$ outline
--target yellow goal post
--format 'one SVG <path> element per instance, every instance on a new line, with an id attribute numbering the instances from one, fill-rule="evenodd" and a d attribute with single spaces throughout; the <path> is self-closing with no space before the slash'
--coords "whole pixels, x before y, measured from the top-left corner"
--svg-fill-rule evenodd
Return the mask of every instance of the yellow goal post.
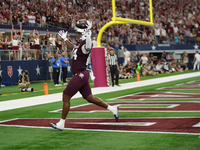
<path id="1" fill-rule="evenodd" d="M 150 26 L 154 26 L 153 19 L 153 13 L 152 0 L 149 0 L 149 6 L 150 16 L 150 20 L 149 22 L 147 21 L 136 20 L 132 19 L 122 18 L 116 17 L 116 13 L 115 0 L 112 0 L 112 12 L 113 14 L 112 21 L 109 22 L 103 26 L 99 32 L 97 39 L 97 47 L 101 47 L 101 38 L 104 31 L 110 26 L 116 24 L 137 24 Z"/>

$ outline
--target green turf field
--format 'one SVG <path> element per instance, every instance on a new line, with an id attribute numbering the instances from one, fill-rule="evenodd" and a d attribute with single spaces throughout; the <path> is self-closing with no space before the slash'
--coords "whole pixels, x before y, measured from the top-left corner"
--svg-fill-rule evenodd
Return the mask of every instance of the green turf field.
<path id="1" fill-rule="evenodd" d="M 58 131 L 54 129 L 43 128 L 15 127 L 10 127 L 0 126 L 0 150 L 34 150 L 38 149 L 45 150 L 59 150 L 63 149 L 70 150 L 134 150 L 200 150 L 200 127 L 196 127 L 199 131 L 197 135 L 191 134 L 179 134 L 157 133 L 118 132 L 102 131 L 68 130 Z M 144 104 L 138 104 L 124 105 L 119 108 L 128 109 L 130 107 L 139 108 L 148 108 L 151 110 L 149 111 L 119 111 L 120 119 L 127 118 L 151 118 L 157 117 L 161 118 L 168 117 L 195 117 L 200 118 L 200 111 L 168 112 L 151 111 L 153 109 L 157 109 L 160 107 L 165 109 L 171 105 L 169 104 L 160 105 L 152 104 L 145 104 L 152 102 L 191 102 L 195 101 L 199 103 L 200 99 L 176 99 L 176 98 L 168 100 L 163 99 L 141 100 L 108 100 L 110 99 L 141 92 L 164 92 L 187 93 L 193 93 L 200 94 L 200 90 L 157 90 L 158 88 L 167 87 L 177 87 L 178 84 L 194 81 L 200 81 L 200 76 L 198 77 L 190 78 L 171 82 L 136 88 L 96 95 L 95 96 L 99 97 L 106 102 L 114 102 L 118 103 L 123 102 L 131 102 L 136 103 L 141 102 Z M 48 112 L 51 111 L 61 109 L 62 105 L 62 101 L 52 103 L 16 109 L 4 111 L 0 112 L 0 121 L 18 118 L 60 118 L 61 114 L 60 112 Z M 17 86 L 3 87 L 1 90 L 2 96 L 0 96 L 0 101 L 10 100 L 28 97 L 43 95 L 44 94 L 43 83 L 48 83 L 49 94 L 58 93 L 63 91 L 65 87 L 54 87 L 53 82 L 47 81 L 37 83 L 32 83 L 31 85 L 36 91 L 32 93 L 20 93 Z M 68 116 L 68 118 L 110 118 L 114 119 L 113 115 L 109 112 L 105 111 L 97 111 L 92 113 L 84 112 L 75 112 L 71 111 Z M 78 98 L 71 100 L 71 107 L 88 103 L 82 98 Z M 155 78 L 175 75 L 180 73 L 171 74 L 147 77 L 141 77 L 141 80 L 145 80 Z M 136 82 L 136 78 L 132 79 L 126 79 L 120 80 L 120 83 Z M 189 87 L 186 85 L 181 85 L 181 87 Z M 93 83 L 91 83 L 91 87 L 93 87 Z M 186 107 L 185 110 L 190 109 Z M 196 87 L 200 87 L 197 84 Z"/>

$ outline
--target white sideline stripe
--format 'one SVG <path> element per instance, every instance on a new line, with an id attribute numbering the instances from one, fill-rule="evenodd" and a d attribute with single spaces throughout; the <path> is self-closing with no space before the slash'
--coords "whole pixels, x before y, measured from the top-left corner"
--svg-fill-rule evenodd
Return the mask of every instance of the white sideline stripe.
<path id="1" fill-rule="evenodd" d="M 116 130 L 109 130 L 93 129 L 87 129 L 71 128 L 64 128 L 64 130 L 70 130 L 87 131 L 94 131 L 111 132 L 118 132 L 135 133 L 154 133 L 159 134 L 157 133 L 162 134 L 172 134 L 189 135 L 200 135 L 200 133 L 193 133 L 177 132 L 167 132 L 151 131 L 132 131 Z M 31 126 L 15 125 L 6 125 L 0 124 L 0 126 L 11 127 L 17 127 L 34 128 L 51 129 L 53 128 L 51 127 L 47 127 Z M 163 119 L 163 117 L 147 117 L 148 118 L 133 118 L 136 119 Z M 56 118 L 20 118 L 21 119 L 58 119 Z M 198 118 L 196 117 L 164 117 L 165 118 Z M 15 118 L 13 119 L 12 119 L 1 121 L 0 122 L 1 123 L 5 122 L 19 119 L 19 118 Z M 88 118 L 91 119 L 112 119 L 110 118 Z M 134 119 L 132 118 L 121 118 L 121 120 L 128 119 Z M 76 118 L 67 118 L 70 119 L 78 119 Z M 80 118 L 83 119 L 89 119 L 87 118 Z M 199 121 L 198 125 L 200 123 Z"/>
<path id="2" fill-rule="evenodd" d="M 75 122 L 73 123 L 80 124 L 90 124 L 105 125 L 120 125 L 135 126 L 150 126 L 156 124 L 156 122 L 130 122 L 116 123 L 106 123 L 108 122 L 104 123 L 106 122 L 102 123 L 98 123 L 92 122 L 94 123 L 90 122 Z"/>
<path id="3" fill-rule="evenodd" d="M 200 133 L 192 133 L 176 132 L 161 132 L 157 131 L 159 132 L 153 131 L 131 131 L 115 130 L 109 130 L 93 129 L 87 129 L 71 128 L 65 128 L 62 130 L 71 130 L 76 131 L 74 130 L 81 131 L 94 131 L 109 132 L 116 132 L 131 133 L 148 133 L 163 134 L 169 134 L 184 135 L 200 135 Z M 37 128 L 45 129 L 49 129 L 53 130 L 52 127 L 43 127 L 29 126 L 13 125 L 2 125 L 0 126 L 11 127 L 21 127 L 30 128 L 34 128 L 39 129 Z"/>
<path id="4" fill-rule="evenodd" d="M 126 103 L 128 104 L 123 104 L 115 105 L 119 107 L 120 107 L 124 105 L 137 105 L 135 106 L 140 105 L 151 105 L 149 106 L 154 105 L 159 105 L 157 106 L 162 105 L 171 105 L 167 107 L 122 107 L 125 108 L 173 108 L 178 106 L 181 104 L 130 104 Z M 75 108 L 81 107 L 84 106 L 90 105 L 90 102 L 89 104 L 85 104 L 72 107 L 70 107 L 70 109 Z M 62 110 L 63 109 L 59 109 L 57 110 L 49 111 L 49 113 L 61 112 Z M 94 111 L 88 111 L 91 112 L 96 112 Z"/>
<path id="5" fill-rule="evenodd" d="M 192 127 L 200 127 L 200 122 L 195 125 Z"/>
<path id="6" fill-rule="evenodd" d="M 190 73 L 178 75 L 171 76 L 167 77 L 163 77 L 159 78 L 146 80 L 138 82 L 133 82 L 129 83 L 121 84 L 121 87 L 104 87 L 92 88 L 92 92 L 94 95 L 99 94 L 111 92 L 115 92 L 117 91 L 129 89 L 139 87 L 146 86 L 150 85 L 157 84 L 179 80 L 188 78 L 200 76 L 200 72 L 196 72 L 194 73 Z M 6 101 L 0 102 L 0 111 L 10 110 L 12 109 L 21 108 L 25 107 L 38 105 L 43 104 L 51 103 L 61 101 L 62 97 L 62 93 L 57 93 L 55 94 L 45 95 L 32 97 L 20 99 Z M 80 93 L 79 92 L 75 95 L 74 95 L 73 99 L 82 97 Z"/>

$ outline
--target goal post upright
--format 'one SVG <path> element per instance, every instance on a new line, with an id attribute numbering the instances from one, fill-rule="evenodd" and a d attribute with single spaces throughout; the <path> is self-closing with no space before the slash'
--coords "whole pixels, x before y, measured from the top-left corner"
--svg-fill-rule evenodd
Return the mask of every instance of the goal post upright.
<path id="1" fill-rule="evenodd" d="M 154 25 L 153 20 L 153 13 L 152 0 L 149 0 L 149 10 L 150 20 L 149 22 L 147 21 L 138 20 L 123 18 L 116 17 L 116 11 L 115 0 L 112 0 L 112 12 L 113 16 L 112 17 L 112 21 L 109 22 L 102 27 L 98 34 L 97 39 L 97 47 L 92 49 L 92 60 L 94 76 L 95 76 L 94 85 L 96 87 L 100 87 L 109 86 L 109 76 L 107 68 L 106 63 L 107 52 L 105 48 L 101 47 L 101 40 L 103 32 L 110 26 L 116 24 L 138 24 L 142 25 L 153 26 Z"/>
<path id="2" fill-rule="evenodd" d="M 150 15 L 150 19 L 149 23 L 148 21 L 135 20 L 133 19 L 122 18 L 116 17 L 116 11 L 115 0 L 112 0 L 112 15 L 113 13 L 112 21 L 109 22 L 103 26 L 99 32 L 98 36 L 97 37 L 97 47 L 101 47 L 101 38 L 104 31 L 110 26 L 116 24 L 138 24 L 143 25 L 152 26 L 154 25 L 153 20 L 153 13 L 152 0 L 149 0 L 149 9 Z"/>

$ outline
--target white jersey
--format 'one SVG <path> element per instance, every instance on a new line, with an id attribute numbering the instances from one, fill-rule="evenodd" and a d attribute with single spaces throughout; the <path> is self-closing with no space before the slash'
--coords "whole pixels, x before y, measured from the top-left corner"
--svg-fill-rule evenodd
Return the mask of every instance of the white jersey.
<path id="1" fill-rule="evenodd" d="M 200 56 L 197 52 L 194 57 L 195 57 L 197 61 L 200 61 Z"/>

